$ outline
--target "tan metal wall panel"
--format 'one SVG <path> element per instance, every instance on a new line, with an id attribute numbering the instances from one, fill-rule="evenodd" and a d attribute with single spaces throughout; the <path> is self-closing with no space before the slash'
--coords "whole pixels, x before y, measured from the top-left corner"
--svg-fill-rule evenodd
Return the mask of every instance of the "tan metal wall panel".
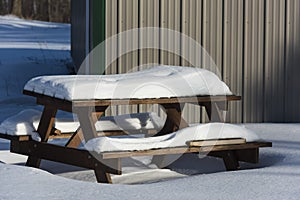
<path id="1" fill-rule="evenodd" d="M 190 66 L 201 67 L 199 56 L 198 55 L 202 52 L 199 50 L 201 39 L 201 32 L 202 0 L 182 0 L 182 18 L 181 23 L 182 28 L 181 29 L 183 36 L 181 47 L 182 60 L 181 61 L 183 66 Z M 193 105 L 186 105 L 183 111 L 183 117 L 190 123 L 199 123 L 201 119 L 201 110 L 199 106 Z M 186 38 L 191 38 L 191 40 L 187 40 Z"/>
<path id="2" fill-rule="evenodd" d="M 300 62 L 300 0 L 294 0 L 195 0 L 108 0 L 107 10 L 111 9 L 111 13 L 107 15 L 107 36 L 136 27 L 161 27 L 179 31 L 198 41 L 207 51 L 213 59 L 225 81 L 234 93 L 243 96 L 243 102 L 231 102 L 227 120 L 231 122 L 260 122 L 264 121 L 275 122 L 284 121 L 293 122 L 300 121 L 299 111 L 300 94 L 298 90 L 300 69 L 298 66 Z M 111 48 L 109 52 L 119 51 L 121 47 L 130 47 L 131 42 L 144 40 L 147 42 L 152 41 L 166 47 L 180 49 L 188 52 L 186 59 L 181 59 L 171 53 L 157 50 L 141 50 L 135 54 L 129 54 L 118 59 L 118 62 L 113 64 L 110 73 L 119 73 L 127 71 L 133 66 L 155 63 L 178 65 L 193 65 L 207 68 L 217 73 L 215 69 L 207 67 L 212 63 L 208 60 L 201 61 L 201 53 L 190 44 L 175 43 L 171 38 L 164 38 L 158 33 L 151 38 L 142 35 L 132 38 L 132 41 L 119 41 L 116 48 Z M 196 122 L 201 120 L 198 114 L 193 112 L 195 108 L 187 107 L 184 112 L 184 116 L 190 121 Z M 149 111 L 148 107 L 140 106 L 139 111 Z"/>
<path id="3" fill-rule="evenodd" d="M 264 58 L 264 1 L 258 0 L 245 0 L 245 31 L 244 64 L 244 91 L 243 98 L 244 108 L 243 110 L 244 122 L 259 122 L 263 121 L 263 114 L 264 92 L 263 88 Z"/>
<path id="4" fill-rule="evenodd" d="M 131 34 L 135 32 L 127 32 L 135 28 L 138 28 L 138 11 L 139 9 L 138 4 L 138 0 L 118 0 L 118 33 L 120 33 L 122 37 L 119 37 L 118 46 L 118 53 L 119 51 L 117 70 L 118 73 L 126 73 L 132 71 L 136 71 L 138 64 L 138 56 L 137 52 L 132 51 L 134 45 L 137 45 L 138 41 L 138 34 Z M 118 114 L 123 114 L 134 113 L 138 111 L 137 106 L 118 106 Z M 134 91 L 129 91 L 132 92 Z"/>
<path id="5" fill-rule="evenodd" d="M 243 5 L 244 7 L 243 1 L 237 0 L 224 0 L 224 34 L 223 61 L 223 78 L 230 88 L 233 93 L 238 95 L 242 95 L 243 91 Z M 240 123 L 242 120 L 242 102 L 230 102 L 229 109 L 227 116 L 227 121 Z"/>
<path id="6" fill-rule="evenodd" d="M 148 32 L 140 32 L 139 39 L 140 46 L 139 55 L 139 61 L 140 69 L 146 68 L 150 66 L 157 65 L 159 62 L 159 49 L 148 49 L 147 44 L 151 43 L 155 46 L 159 46 L 159 32 L 153 30 Z M 140 5 L 140 16 L 139 14 L 140 22 L 139 27 L 144 29 L 156 27 L 159 27 L 159 16 L 160 0 L 154 0 L 150 1 L 146 0 L 140 0 L 139 7 Z M 160 108 L 156 105 L 139 105 L 139 112 L 155 112 L 160 114 L 161 112 Z"/>
<path id="7" fill-rule="evenodd" d="M 210 66 L 203 66 L 218 74 L 221 73 L 222 69 L 222 45 L 223 41 L 222 38 L 222 34 L 223 24 L 222 26 L 223 18 L 222 20 L 223 12 L 222 10 L 223 6 L 223 1 L 221 0 L 203 0 L 203 46 L 210 56 L 215 63 L 217 67 L 213 66 L 213 63 L 210 63 L 209 58 L 203 57 L 204 63 L 204 65 L 212 65 Z"/>
<path id="8" fill-rule="evenodd" d="M 108 74 L 116 74 L 118 73 L 117 64 L 117 60 L 114 60 L 115 56 L 116 58 L 118 54 L 118 45 L 117 41 L 112 39 L 118 32 L 118 17 L 117 19 L 118 13 L 118 0 L 106 0 L 106 37 L 108 40 L 106 47 L 106 64 L 107 68 L 105 73 Z M 118 111 L 118 110 L 117 106 L 110 106 L 106 111 L 105 115 L 108 116 L 113 116 L 117 115 Z"/>
<path id="9" fill-rule="evenodd" d="M 180 17 L 181 1 L 179 0 L 161 0 L 160 3 L 160 24 L 162 28 L 180 32 L 180 28 L 181 26 L 180 21 L 181 15 Z M 166 33 L 162 31 L 160 37 L 160 38 L 162 49 L 160 52 L 160 62 L 161 64 L 170 65 L 180 65 L 180 56 L 178 55 L 174 55 L 173 49 L 178 48 L 180 48 L 180 41 L 175 38 L 174 38 L 176 34 L 167 35 L 163 34 Z"/>
<path id="10" fill-rule="evenodd" d="M 266 30 L 265 41 L 265 61 L 264 94 L 265 98 L 264 107 L 264 121 L 282 122 L 285 117 L 281 114 L 284 113 L 284 69 L 285 51 L 284 53 L 285 31 L 285 0 L 266 0 L 266 21 L 265 25 Z"/>
<path id="11" fill-rule="evenodd" d="M 223 24 L 223 0 L 203 0 L 203 8 L 202 31 L 202 45 L 205 50 L 202 56 L 202 67 L 211 71 L 219 75 L 222 71 L 222 46 L 223 40 L 222 36 Z M 208 119 L 205 111 L 203 108 L 202 114 L 203 118 L 202 121 L 207 123 Z"/>
<path id="12" fill-rule="evenodd" d="M 285 122 L 300 122 L 300 106 L 299 79 L 300 69 L 299 65 L 300 61 L 300 21 L 299 23 L 300 17 L 300 0 L 287 0 L 287 5 L 286 40 L 286 73 L 285 82 L 286 80 L 285 87 Z"/>

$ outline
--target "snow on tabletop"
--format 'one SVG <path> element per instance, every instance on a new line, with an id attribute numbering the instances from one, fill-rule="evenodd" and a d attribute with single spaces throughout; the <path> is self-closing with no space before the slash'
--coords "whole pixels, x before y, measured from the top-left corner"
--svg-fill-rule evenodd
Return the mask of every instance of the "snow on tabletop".
<path id="1" fill-rule="evenodd" d="M 176 132 L 167 135 L 155 137 L 145 138 L 123 138 L 105 137 L 101 137 L 89 140 L 85 145 L 85 148 L 90 151 L 94 151 L 98 153 L 116 151 L 129 151 L 146 150 L 163 148 L 172 147 L 179 147 L 186 146 L 186 141 L 199 140 L 215 139 L 236 138 L 244 138 L 247 142 L 260 141 L 259 137 L 252 131 L 243 127 L 235 125 L 230 124 L 218 123 L 211 123 L 207 124 L 202 124 L 182 129 Z"/>
<path id="2" fill-rule="evenodd" d="M 223 82 L 213 73 L 207 70 L 198 68 L 173 66 L 157 66 L 146 70 L 124 74 L 108 75 L 86 75 L 52 76 L 43 76 L 31 79 L 25 86 L 24 89 L 29 91 L 33 91 L 37 93 L 62 99 L 71 100 L 107 99 L 116 99 L 133 98 L 142 99 L 147 98 L 178 97 L 202 95 L 230 95 L 232 94 L 227 85 Z"/>

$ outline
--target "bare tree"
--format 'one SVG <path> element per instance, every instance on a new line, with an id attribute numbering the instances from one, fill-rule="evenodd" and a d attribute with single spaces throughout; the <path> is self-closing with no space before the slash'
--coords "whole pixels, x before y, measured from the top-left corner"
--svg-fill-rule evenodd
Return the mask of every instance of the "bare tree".
<path id="1" fill-rule="evenodd" d="M 22 17 L 23 16 L 22 13 L 22 0 L 12 0 L 12 10 L 11 14 Z"/>
<path id="2" fill-rule="evenodd" d="M 12 2 L 9 0 L 0 0 L 0 15 L 3 15 L 10 14 L 12 9 Z"/>
<path id="3" fill-rule="evenodd" d="M 70 6 L 71 0 L 0 0 L 0 15 L 13 14 L 19 17 L 40 20 L 44 21 L 63 22 L 70 22 Z"/>

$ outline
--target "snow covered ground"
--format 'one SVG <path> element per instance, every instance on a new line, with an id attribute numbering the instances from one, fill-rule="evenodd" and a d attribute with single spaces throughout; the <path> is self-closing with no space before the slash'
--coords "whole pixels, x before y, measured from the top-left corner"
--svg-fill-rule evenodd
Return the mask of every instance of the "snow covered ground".
<path id="1" fill-rule="evenodd" d="M 27 81 L 34 77 L 41 75 L 68 74 L 71 61 L 70 52 L 70 25 L 32 21 L 23 20 L 10 16 L 0 17 L 0 95 L 0 122 L 10 116 L 15 114 L 24 109 L 24 107 L 29 108 L 35 107 L 35 103 L 33 98 L 29 98 L 21 95 L 24 86 Z"/>
<path id="2" fill-rule="evenodd" d="M 95 183 L 95 178 L 92 171 L 57 163 L 46 161 L 42 162 L 41 170 L 22 166 L 26 160 L 25 156 L 9 153 L 9 142 L 0 139 L 0 168 L 0 199 L 108 199 L 112 200 L 117 199 L 209 199 L 299 199 L 300 193 L 300 124 L 246 124 L 245 126 L 254 131 L 263 139 L 273 142 L 273 148 L 261 148 L 259 165 L 249 164 L 242 164 L 242 171 L 226 172 L 221 160 L 215 158 L 201 157 L 201 159 L 196 155 L 186 155 L 181 158 L 171 165 L 169 169 L 158 169 L 150 163 L 150 157 L 124 159 L 124 176 L 113 176 L 114 185 L 108 185 Z M 56 74 L 69 74 L 70 50 L 70 25 L 20 20 L 12 17 L 0 17 L 0 122 L 26 108 L 42 109 L 35 105 L 34 99 L 26 97 L 21 94 L 25 82 L 34 76 Z M 53 141 L 57 143 L 63 141 Z"/>

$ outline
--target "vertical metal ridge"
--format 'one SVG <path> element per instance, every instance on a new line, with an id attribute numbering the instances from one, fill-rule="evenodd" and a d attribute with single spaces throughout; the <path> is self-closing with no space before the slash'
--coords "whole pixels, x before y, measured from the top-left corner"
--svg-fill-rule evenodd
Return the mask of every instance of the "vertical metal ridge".
<path id="1" fill-rule="evenodd" d="M 228 121 L 235 122 L 300 122 L 300 95 L 298 91 L 300 69 L 298 65 L 300 61 L 300 23 L 300 0 L 180 0 L 106 0 L 106 38 L 131 28 L 151 26 L 169 28 L 186 34 L 201 44 L 211 56 L 220 68 L 223 79 L 236 94 L 241 95 L 244 101 L 231 103 Z M 108 73 L 121 73 L 128 70 L 134 66 L 146 63 L 161 63 L 179 65 L 187 65 L 191 64 L 176 56 L 160 50 L 140 50 L 140 51 L 120 57 L 109 66 Z M 83 16 L 87 11 L 82 11 L 83 0 L 72 1 L 72 55 L 76 63 L 85 56 L 87 48 L 82 31 L 79 35 L 77 31 L 87 24 L 82 22 L 87 19 Z M 204 56 L 189 43 L 184 48 L 181 43 L 174 45 L 172 39 L 163 40 L 159 32 L 154 38 L 146 38 L 146 41 L 153 40 L 161 44 L 166 41 L 168 46 L 174 48 L 182 48 L 189 52 L 187 59 L 193 62 L 197 66 L 205 66 Z M 137 38 L 133 38 L 127 41 L 119 41 L 107 48 L 107 60 L 119 54 L 121 47 L 129 48 L 135 41 L 140 42 L 141 36 L 137 34 Z M 199 120 L 194 108 L 187 107 L 185 115 L 189 120 Z M 141 21 L 144 10 L 145 25 Z M 113 114 L 121 113 L 121 109 L 115 110 Z M 91 20 L 90 28 L 95 25 Z"/>

